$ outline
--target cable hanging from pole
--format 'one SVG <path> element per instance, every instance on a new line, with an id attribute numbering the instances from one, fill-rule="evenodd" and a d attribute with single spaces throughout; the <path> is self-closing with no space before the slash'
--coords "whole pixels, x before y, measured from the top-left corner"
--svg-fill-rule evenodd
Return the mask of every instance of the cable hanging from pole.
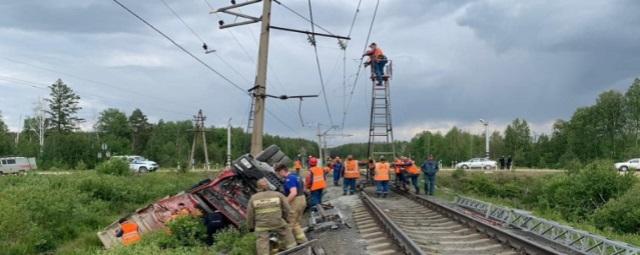
<path id="1" fill-rule="evenodd" d="M 230 85 L 243 92 L 243 94 L 245 93 L 245 89 L 244 89 L 219 72 L 215 69 L 199 58 L 179 44 L 170 37 L 158 29 L 136 13 L 117 0 L 111 0 L 113 1 L 132 15 L 141 21 L 168 40 L 175 46 L 185 53 L 193 58 L 198 62 L 230 84 Z"/>
<path id="2" fill-rule="evenodd" d="M 333 116 L 332 116 L 328 101 L 325 85 L 320 62 L 317 47 L 315 41 L 315 35 L 312 34 L 313 42 L 312 44 L 314 48 L 314 53 L 316 62 L 317 70 L 319 75 L 322 91 L 324 102 L 326 109 L 331 125 L 334 125 Z M 312 33 L 315 33 L 315 28 L 313 20 L 313 14 L 312 9 L 311 0 L 308 0 L 310 19 Z"/>
<path id="3" fill-rule="evenodd" d="M 339 40 L 340 46 L 343 52 L 343 83 L 342 81 L 343 89 L 343 106 L 342 104 L 343 110 L 343 119 L 341 123 L 341 128 L 344 133 L 345 120 L 344 115 L 346 115 L 347 109 L 347 94 L 346 69 L 347 49 L 348 45 L 346 41 Z M 359 12 L 360 12 L 360 7 L 363 0 L 359 0 L 351 23 L 347 37 L 351 37 L 352 32 Z"/>
<path id="4" fill-rule="evenodd" d="M 346 111 L 343 112 L 342 125 L 344 126 L 347 114 L 349 110 L 357 83 L 358 82 L 361 71 L 361 66 L 363 62 L 363 58 L 360 58 L 360 61 L 358 65 L 358 69 L 350 92 L 349 99 L 347 103 Z M 377 0 L 374 10 L 372 18 L 367 35 L 365 42 L 364 49 L 363 51 L 366 51 L 372 31 L 373 26 L 376 18 L 380 0 Z"/>

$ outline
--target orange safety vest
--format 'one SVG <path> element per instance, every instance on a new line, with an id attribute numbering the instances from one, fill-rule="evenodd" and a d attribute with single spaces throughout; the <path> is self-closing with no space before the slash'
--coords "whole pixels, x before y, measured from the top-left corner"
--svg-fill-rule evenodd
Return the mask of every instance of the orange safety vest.
<path id="1" fill-rule="evenodd" d="M 375 48 L 377 49 L 373 50 L 372 54 L 372 58 L 373 60 L 377 60 L 383 55 L 383 51 L 379 48 Z"/>
<path id="2" fill-rule="evenodd" d="M 124 246 L 128 246 L 133 244 L 136 243 L 141 240 L 141 238 L 138 232 L 138 225 L 135 223 L 128 221 L 125 222 L 121 224 L 122 234 L 123 232 L 122 239 L 122 243 Z"/>
<path id="3" fill-rule="evenodd" d="M 348 160 L 346 163 L 346 165 L 344 174 L 344 178 L 347 179 L 356 179 L 360 178 L 360 173 L 357 160 Z"/>
<path id="4" fill-rule="evenodd" d="M 395 173 L 398 174 L 401 172 L 401 165 L 404 163 L 399 159 L 394 162 Z"/>
<path id="5" fill-rule="evenodd" d="M 310 191 L 313 191 L 323 189 L 326 187 L 326 184 L 324 176 L 325 172 L 324 171 L 321 167 L 315 166 L 310 169 L 310 175 L 312 179 L 310 181 Z"/>
<path id="6" fill-rule="evenodd" d="M 406 168 L 408 173 L 412 175 L 416 175 L 419 174 L 419 170 L 417 166 L 416 167 L 415 162 L 411 161 L 411 165 Z"/>
<path id="7" fill-rule="evenodd" d="M 389 174 L 390 167 L 388 163 L 376 163 L 375 173 L 374 180 L 377 181 L 387 181 L 390 179 Z"/>
<path id="8" fill-rule="evenodd" d="M 299 170 L 302 168 L 302 164 L 301 164 L 300 160 L 296 160 L 294 163 L 294 169 Z"/>

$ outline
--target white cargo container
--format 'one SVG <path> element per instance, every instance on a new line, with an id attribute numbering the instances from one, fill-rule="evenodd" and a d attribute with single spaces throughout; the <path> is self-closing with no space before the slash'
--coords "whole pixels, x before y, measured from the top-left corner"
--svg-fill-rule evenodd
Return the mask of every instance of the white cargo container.
<path id="1" fill-rule="evenodd" d="M 30 170 L 34 170 L 38 168 L 37 167 L 35 158 L 19 157 L 0 157 L 0 175 L 5 174 L 25 173 Z"/>

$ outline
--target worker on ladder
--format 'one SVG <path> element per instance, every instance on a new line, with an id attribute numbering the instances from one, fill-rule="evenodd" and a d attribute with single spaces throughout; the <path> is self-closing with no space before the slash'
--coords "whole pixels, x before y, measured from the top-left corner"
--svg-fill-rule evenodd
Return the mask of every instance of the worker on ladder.
<path id="1" fill-rule="evenodd" d="M 377 44 L 374 42 L 369 45 L 370 50 L 364 53 L 362 56 L 369 56 L 369 61 L 364 63 L 365 67 L 371 64 L 377 82 L 376 86 L 382 86 L 384 73 L 384 67 L 388 61 L 381 48 L 377 47 Z"/>

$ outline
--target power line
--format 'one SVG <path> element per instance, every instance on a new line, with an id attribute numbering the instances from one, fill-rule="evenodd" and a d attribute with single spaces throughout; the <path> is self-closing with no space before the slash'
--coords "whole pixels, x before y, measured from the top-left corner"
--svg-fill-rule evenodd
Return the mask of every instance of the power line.
<path id="1" fill-rule="evenodd" d="M 342 124 L 344 127 L 345 120 L 351 104 L 354 93 L 361 71 L 361 67 L 363 60 L 363 58 L 361 58 L 359 64 L 358 63 L 358 68 L 354 82 L 350 92 L 349 99 L 347 102 L 347 106 L 345 111 L 343 113 Z M 376 18 L 380 0 L 377 0 L 374 10 L 372 18 L 367 35 L 365 42 L 364 49 L 363 51 L 366 51 L 367 45 L 368 45 L 373 26 Z"/>
<path id="2" fill-rule="evenodd" d="M 317 24 L 316 24 L 312 21 L 313 19 L 312 17 L 308 18 L 303 15 L 277 0 L 274 0 L 274 2 L 275 2 L 289 11 L 293 13 L 299 17 L 312 24 L 312 29 L 313 31 L 313 27 L 317 27 L 324 31 L 325 32 L 331 35 L 335 35 L 329 31 L 321 26 Z"/>
<path id="3" fill-rule="evenodd" d="M 187 29 L 191 31 L 192 34 L 200 40 L 203 44 L 203 45 L 205 44 L 204 39 L 197 34 L 194 29 L 191 28 L 178 14 L 165 0 L 160 0 L 164 5 L 164 6 L 168 8 L 172 13 Z"/>
<path id="4" fill-rule="evenodd" d="M 208 69 L 219 76 L 224 80 L 237 89 L 243 92 L 243 94 L 247 92 L 244 89 L 216 70 L 212 67 L 193 54 L 182 46 L 176 42 L 170 37 L 161 31 L 137 14 L 117 0 L 112 0 L 117 4 L 151 28 L 173 44 L 185 53 L 192 57 L 198 62 L 203 65 Z"/>
<path id="5" fill-rule="evenodd" d="M 42 82 L 38 82 L 30 81 L 13 77 L 5 76 L 0 75 L 0 80 L 3 80 L 13 82 L 22 83 L 33 88 L 45 90 L 49 90 L 48 84 Z M 174 111 L 173 110 L 161 107 L 153 106 L 148 108 L 153 108 L 164 111 L 165 112 L 169 112 L 182 115 L 190 116 L 192 115 L 187 113 Z M 94 97 L 103 99 L 104 100 L 115 100 L 112 98 L 108 98 L 103 96 L 103 95 L 85 92 L 82 93 L 88 95 L 89 95 Z"/>
<path id="6" fill-rule="evenodd" d="M 1 57 L 8 61 L 28 66 L 38 69 L 70 77 L 75 78 L 75 79 L 98 85 L 109 87 L 114 89 L 114 91 L 122 92 L 123 91 L 127 91 L 134 94 L 140 94 L 140 92 L 129 89 L 129 88 L 117 86 L 104 82 L 91 79 L 66 72 L 45 67 L 26 62 L 13 59 L 6 57 Z M 152 98 L 157 100 L 170 101 L 170 100 L 163 98 L 158 97 L 151 95 L 145 95 L 145 97 Z M 188 107 L 187 105 L 179 103 L 174 101 L 174 103 L 179 104 L 183 106 Z"/>
<path id="7" fill-rule="evenodd" d="M 316 45 L 315 36 L 311 35 L 312 40 L 312 44 L 314 48 L 314 53 L 316 62 L 317 70 L 319 75 L 322 91 L 324 102 L 329 119 L 332 126 L 334 125 L 333 118 L 329 105 L 324 82 L 324 78 L 323 76 L 320 62 L 318 52 Z M 311 0 L 308 0 L 309 11 L 310 17 L 309 21 L 310 21 L 312 33 L 315 33 L 315 28 L 313 20 L 313 14 L 312 9 Z"/>

